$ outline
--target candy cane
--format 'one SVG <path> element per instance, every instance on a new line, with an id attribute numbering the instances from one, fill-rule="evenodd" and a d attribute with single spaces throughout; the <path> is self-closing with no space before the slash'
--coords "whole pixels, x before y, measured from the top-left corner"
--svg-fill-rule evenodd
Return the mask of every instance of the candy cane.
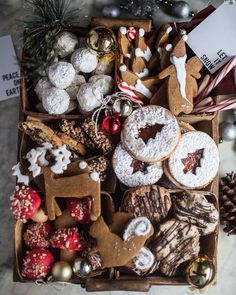
<path id="1" fill-rule="evenodd" d="M 133 27 L 129 27 L 127 32 L 127 36 L 130 42 L 131 42 L 135 39 L 136 35 L 136 29 Z"/>
<path id="2" fill-rule="evenodd" d="M 203 99 L 194 105 L 194 109 L 198 108 L 199 107 L 207 106 L 215 104 L 214 103 L 214 99 L 211 97 L 207 97 Z"/>
<path id="3" fill-rule="evenodd" d="M 208 96 L 210 93 L 223 79 L 236 65 L 236 56 L 234 56 L 224 67 L 220 72 L 210 83 L 205 89 L 202 93 L 199 98 L 199 100 L 201 100 Z"/>
<path id="4" fill-rule="evenodd" d="M 206 106 L 202 106 L 194 109 L 193 113 L 213 112 L 225 110 L 235 109 L 236 107 L 236 97 L 232 97 L 230 98 L 224 99 L 217 104 L 218 105 Z"/>
<path id="5" fill-rule="evenodd" d="M 143 102 L 139 97 L 135 95 L 135 94 L 129 85 L 124 81 L 117 81 L 117 87 L 118 87 L 120 91 L 125 92 L 128 96 L 129 94 L 130 99 L 135 103 L 141 106 L 143 106 L 144 103 Z"/>
<path id="6" fill-rule="evenodd" d="M 198 98 L 203 92 L 212 80 L 213 79 L 211 75 L 209 74 L 207 74 L 203 79 L 198 86 L 198 90 L 195 101 L 196 103 L 198 100 Z"/>

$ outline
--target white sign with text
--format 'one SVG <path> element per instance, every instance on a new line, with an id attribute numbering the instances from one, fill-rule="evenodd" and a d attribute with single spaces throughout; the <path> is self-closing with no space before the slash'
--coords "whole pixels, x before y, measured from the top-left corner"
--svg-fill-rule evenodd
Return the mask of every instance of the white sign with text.
<path id="1" fill-rule="evenodd" d="M 8 99 L 14 97 L 18 96 L 20 92 L 20 76 L 19 65 L 18 65 L 15 52 L 11 36 L 9 35 L 5 35 L 7 36 L 0 37 L 0 101 Z"/>
<path id="2" fill-rule="evenodd" d="M 235 33 L 236 27 L 236 2 L 226 1 L 208 17 L 189 33 L 187 43 L 190 47 L 201 60 L 207 69 L 212 73 L 216 72 L 217 70 L 229 61 L 232 57 L 236 55 L 236 37 Z"/>

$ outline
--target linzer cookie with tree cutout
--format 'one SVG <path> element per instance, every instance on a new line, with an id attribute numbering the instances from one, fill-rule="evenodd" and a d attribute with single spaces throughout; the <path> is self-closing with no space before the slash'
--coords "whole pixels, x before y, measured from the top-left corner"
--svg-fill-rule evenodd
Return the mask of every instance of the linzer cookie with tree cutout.
<path id="1" fill-rule="evenodd" d="M 161 162 L 149 163 L 138 160 L 131 156 L 125 149 L 121 143 L 116 148 L 114 152 L 112 162 L 115 173 L 118 179 L 124 184 L 129 187 L 132 187 L 152 184 L 156 183 L 161 177 L 163 173 L 162 164 Z"/>
<path id="2" fill-rule="evenodd" d="M 178 186 L 183 186 L 189 188 L 201 188 L 207 186 L 214 178 L 217 174 L 219 166 L 219 154 L 218 149 L 215 143 L 211 137 L 205 133 L 200 131 L 191 131 L 183 134 L 177 147 L 175 150 L 166 161 L 164 167 L 164 171 L 167 176 L 172 182 Z"/>
<path id="3" fill-rule="evenodd" d="M 163 160 L 169 156 L 175 150 L 180 138 L 180 129 L 176 118 L 165 108 L 157 106 L 147 106 L 133 112 L 125 121 L 121 135 L 121 139 L 124 147 L 133 155 L 133 157 L 141 161 L 148 162 L 155 162 Z"/>

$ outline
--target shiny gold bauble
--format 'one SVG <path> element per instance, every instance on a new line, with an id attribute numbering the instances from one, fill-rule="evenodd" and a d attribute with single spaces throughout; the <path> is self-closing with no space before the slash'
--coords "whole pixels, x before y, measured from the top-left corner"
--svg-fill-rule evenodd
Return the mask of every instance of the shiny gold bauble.
<path id="1" fill-rule="evenodd" d="M 213 282 L 216 274 L 216 271 L 214 263 L 210 260 L 208 256 L 204 255 L 205 256 L 200 256 L 190 262 L 190 263 L 186 270 L 186 278 L 189 284 L 194 287 L 199 289 L 203 289 L 204 288 Z"/>
<path id="2" fill-rule="evenodd" d="M 91 30 L 90 30 L 85 39 L 86 44 L 89 49 L 97 54 L 100 60 L 105 61 L 111 61 L 115 56 L 115 52 L 117 48 L 117 41 L 113 31 L 103 26 L 98 26 L 100 27 L 96 27 Z"/>
<path id="3" fill-rule="evenodd" d="M 55 263 L 52 268 L 52 275 L 57 281 L 66 282 L 70 280 L 72 276 L 73 273 L 70 264 L 64 261 L 59 261 Z"/>
<path id="4" fill-rule="evenodd" d="M 133 108 L 132 104 L 128 99 L 124 98 L 118 98 L 114 101 L 113 106 L 113 111 L 120 114 L 125 117 L 130 116 L 133 110 Z"/>

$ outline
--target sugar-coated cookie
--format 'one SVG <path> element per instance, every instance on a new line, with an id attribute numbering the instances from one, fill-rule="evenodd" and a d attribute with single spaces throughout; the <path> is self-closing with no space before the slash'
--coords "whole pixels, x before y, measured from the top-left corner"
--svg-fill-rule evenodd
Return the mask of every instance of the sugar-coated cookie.
<path id="1" fill-rule="evenodd" d="M 175 151 L 171 154 L 169 158 L 166 162 L 167 164 L 167 171 L 166 175 L 168 176 L 168 172 L 175 181 L 182 186 L 193 188 L 197 188 L 204 187 L 210 183 L 214 178 L 217 174 L 219 166 L 219 154 L 218 149 L 215 143 L 211 137 L 205 133 L 200 131 L 191 131 L 183 134 L 177 147 Z"/>
<path id="2" fill-rule="evenodd" d="M 121 182 L 129 187 L 133 187 L 152 184 L 156 183 L 161 177 L 163 173 L 162 166 L 161 162 L 152 163 L 148 163 L 140 161 L 132 157 L 126 150 L 121 143 L 119 144 L 114 151 L 112 163 L 113 163 L 113 167 L 117 177 Z"/>
<path id="3" fill-rule="evenodd" d="M 121 134 L 121 139 L 124 146 L 133 156 L 135 158 L 141 161 L 150 162 L 155 162 L 163 160 L 173 152 L 179 141 L 180 137 L 180 129 L 176 118 L 165 108 L 158 106 L 146 106 L 135 111 L 125 120 Z"/>

